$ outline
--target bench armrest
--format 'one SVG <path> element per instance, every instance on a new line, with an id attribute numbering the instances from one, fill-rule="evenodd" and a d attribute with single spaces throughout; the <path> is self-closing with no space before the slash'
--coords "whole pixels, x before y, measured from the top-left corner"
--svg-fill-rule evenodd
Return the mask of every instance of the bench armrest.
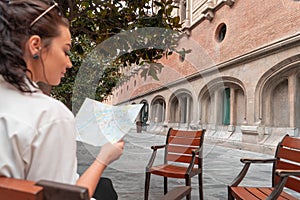
<path id="1" fill-rule="evenodd" d="M 44 196 L 49 197 L 46 199 L 53 200 L 90 200 L 88 190 L 87 188 L 75 185 L 67 184 L 53 181 L 45 180 L 39 180 L 35 185 L 43 187 L 43 190 Z"/>
<path id="2" fill-rule="evenodd" d="M 262 159 L 258 159 L 246 158 L 242 158 L 239 160 L 243 163 L 274 163 L 276 160 L 276 158 Z"/>
<path id="3" fill-rule="evenodd" d="M 197 159 L 196 155 L 200 156 L 202 156 L 198 154 L 201 152 L 202 152 L 202 147 L 198 148 L 196 148 L 192 150 L 192 158 L 190 163 L 186 171 L 186 174 L 190 174 L 193 169 L 195 164 L 195 160 Z"/>
<path id="4" fill-rule="evenodd" d="M 284 188 L 286 183 L 289 176 L 300 176 L 300 170 L 284 170 L 278 169 L 274 172 L 279 176 L 280 176 L 280 180 L 278 184 L 276 185 L 274 189 L 270 195 L 266 200 L 270 200 L 277 199 L 280 195 Z"/>
<path id="5" fill-rule="evenodd" d="M 167 146 L 166 144 L 164 145 L 151 146 L 151 149 L 155 150 L 163 148 Z"/>
<path id="6" fill-rule="evenodd" d="M 290 176 L 300 176 L 300 170 L 284 170 L 278 169 L 274 172 L 279 176 L 281 177 Z"/>
<path id="7" fill-rule="evenodd" d="M 146 167 L 146 171 L 150 170 L 148 169 L 151 168 L 154 162 L 156 157 L 157 151 L 159 149 L 165 148 L 167 145 L 165 144 L 166 145 L 151 146 L 151 148 L 153 151 L 149 161 Z"/>
<path id="8" fill-rule="evenodd" d="M 270 163 L 274 163 L 276 160 L 276 158 L 264 159 L 259 159 L 245 158 L 241 158 L 240 161 L 245 164 L 244 165 L 242 169 L 235 179 L 233 181 L 229 186 L 230 187 L 235 187 L 239 185 L 240 183 L 244 178 L 247 173 L 251 163 L 259 164 Z"/>
<path id="9" fill-rule="evenodd" d="M 201 148 L 197 148 L 193 150 L 192 149 L 192 154 L 198 155 L 199 153 L 200 151 L 201 153 L 202 148 L 201 146 Z"/>

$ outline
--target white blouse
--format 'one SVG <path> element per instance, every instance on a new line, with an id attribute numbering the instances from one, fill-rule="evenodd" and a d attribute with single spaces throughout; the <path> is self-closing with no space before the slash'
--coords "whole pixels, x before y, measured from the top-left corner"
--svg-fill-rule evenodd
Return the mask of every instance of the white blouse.
<path id="1" fill-rule="evenodd" d="M 77 170 L 76 145 L 76 138 L 77 132 L 75 126 L 74 114 L 62 103 L 50 97 L 43 94 L 40 90 L 32 88 L 36 93 L 22 93 L 13 86 L 9 84 L 0 75 L 0 176 L 12 177 L 36 181 L 44 179 L 66 183 L 75 184 L 78 177 Z"/>

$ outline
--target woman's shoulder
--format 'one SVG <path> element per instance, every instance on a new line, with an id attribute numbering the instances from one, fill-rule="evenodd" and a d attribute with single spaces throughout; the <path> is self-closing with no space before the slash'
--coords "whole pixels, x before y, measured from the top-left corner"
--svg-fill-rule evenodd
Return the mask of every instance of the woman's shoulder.
<path id="1" fill-rule="evenodd" d="M 64 121 L 74 123 L 74 116 L 72 112 L 61 102 L 53 98 L 42 93 L 42 91 L 35 87 L 35 91 L 31 93 L 29 92 L 22 92 L 15 88 L 15 87 L 0 79 L 0 94 L 2 94 L 0 101 L 0 116 L 16 121 L 23 124 L 27 124 L 34 127 L 37 127 L 56 122 L 64 120 Z"/>
<path id="2" fill-rule="evenodd" d="M 74 117 L 73 113 L 67 107 L 67 106 L 60 101 L 52 97 L 39 93 L 40 94 L 35 94 L 36 97 L 35 98 L 37 105 L 38 103 L 37 111 L 44 115 L 52 116 L 56 118 L 64 118 L 69 119 L 67 118 L 73 119 Z"/>

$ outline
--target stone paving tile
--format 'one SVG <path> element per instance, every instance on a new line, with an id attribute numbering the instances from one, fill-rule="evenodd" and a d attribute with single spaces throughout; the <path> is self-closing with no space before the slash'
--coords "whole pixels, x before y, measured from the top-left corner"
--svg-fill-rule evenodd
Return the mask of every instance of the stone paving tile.
<path id="1" fill-rule="evenodd" d="M 124 153 L 121 158 L 106 169 L 104 176 L 112 179 L 115 188 L 119 196 L 119 200 L 139 200 L 143 199 L 144 192 L 145 168 L 150 158 L 152 151 L 150 148 L 153 145 L 165 144 L 165 136 L 146 133 L 138 133 L 132 132 L 124 138 L 126 143 Z M 273 156 L 236 149 L 232 149 L 212 144 L 204 143 L 204 170 L 203 174 L 204 182 L 204 198 L 208 200 L 216 200 L 227 199 L 227 185 L 232 181 L 242 168 L 240 161 L 240 157 L 263 158 L 269 158 Z M 271 165 L 252 165 L 245 180 L 240 184 L 245 185 L 254 185 L 269 186 L 271 182 Z M 78 169 L 79 173 L 83 172 L 98 153 L 99 149 L 91 146 L 78 143 Z M 158 199 L 163 193 L 163 178 L 158 176 L 152 175 L 150 189 L 150 199 Z M 192 180 L 192 199 L 199 199 L 198 188 L 198 181 L 195 176 Z M 176 179 L 169 179 L 169 187 L 172 188 L 181 185 L 185 185 L 184 180 Z M 163 162 L 163 151 L 158 151 L 156 164 Z"/>

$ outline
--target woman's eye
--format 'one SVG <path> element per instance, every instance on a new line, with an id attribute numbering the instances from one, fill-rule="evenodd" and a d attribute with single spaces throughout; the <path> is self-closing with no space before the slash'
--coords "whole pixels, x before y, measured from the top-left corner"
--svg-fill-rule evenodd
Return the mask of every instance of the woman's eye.
<path id="1" fill-rule="evenodd" d="M 70 57 L 71 55 L 72 57 L 72 55 L 71 51 L 65 51 L 65 54 Z"/>

